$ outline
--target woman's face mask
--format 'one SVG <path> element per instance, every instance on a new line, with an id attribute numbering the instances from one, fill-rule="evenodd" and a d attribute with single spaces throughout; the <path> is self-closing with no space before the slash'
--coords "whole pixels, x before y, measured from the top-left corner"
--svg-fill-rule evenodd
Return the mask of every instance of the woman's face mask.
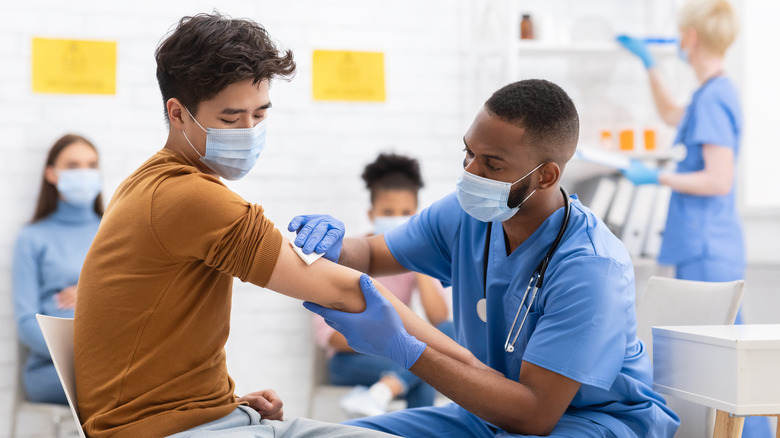
<path id="1" fill-rule="evenodd" d="M 205 156 L 200 154 L 183 131 L 186 140 L 199 156 L 201 161 L 219 176 L 229 180 L 237 180 L 243 177 L 253 168 L 266 144 L 266 118 L 252 128 L 223 129 L 205 128 L 193 117 L 189 110 L 185 107 L 188 113 L 198 126 L 206 132 L 206 147 Z"/>
<path id="2" fill-rule="evenodd" d="M 95 200 L 100 193 L 101 189 L 100 173 L 97 169 L 85 168 L 83 169 L 65 169 L 57 171 L 57 191 L 66 203 L 79 207 L 87 207 L 93 204 Z"/>
<path id="3" fill-rule="evenodd" d="M 512 186 L 523 180 L 541 167 L 545 163 L 542 163 L 528 173 L 513 183 L 503 182 L 484 178 L 470 173 L 464 170 L 456 185 L 456 194 L 459 202 L 464 211 L 476 219 L 485 222 L 504 221 L 514 216 L 524 202 L 534 194 L 536 190 L 533 191 L 514 208 L 511 208 L 507 205 Z"/>

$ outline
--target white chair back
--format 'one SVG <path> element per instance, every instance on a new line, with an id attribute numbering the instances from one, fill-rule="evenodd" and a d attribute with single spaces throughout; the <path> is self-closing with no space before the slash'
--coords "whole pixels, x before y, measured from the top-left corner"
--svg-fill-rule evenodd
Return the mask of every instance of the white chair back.
<path id="1" fill-rule="evenodd" d="M 652 361 L 652 326 L 701 325 L 734 324 L 744 291 L 744 280 L 720 283 L 682 280 L 652 276 L 649 280 L 645 292 L 637 306 L 637 335 L 644 344 Z"/>
<path id="2" fill-rule="evenodd" d="M 60 318 L 37 314 L 36 316 L 57 372 L 59 378 L 66 395 L 72 415 L 78 426 L 78 431 L 81 438 L 87 438 L 81 426 L 77 405 L 74 362 L 73 331 L 73 318 Z"/>
<path id="3" fill-rule="evenodd" d="M 706 325 L 734 324 L 744 292 L 744 280 L 718 283 L 682 280 L 653 276 L 649 280 L 645 291 L 637 305 L 637 335 L 644 344 L 647 352 L 652 362 L 652 326 Z M 677 398 L 666 396 L 667 405 L 681 417 L 681 425 L 675 438 L 700 438 L 712 436 L 714 424 L 714 411 Z"/>

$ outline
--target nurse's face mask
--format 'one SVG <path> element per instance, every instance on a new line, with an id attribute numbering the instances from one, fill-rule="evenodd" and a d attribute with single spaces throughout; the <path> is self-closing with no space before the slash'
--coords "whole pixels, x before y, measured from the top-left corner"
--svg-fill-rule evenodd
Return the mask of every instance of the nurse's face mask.
<path id="1" fill-rule="evenodd" d="M 485 178 L 472 174 L 464 170 L 456 185 L 456 194 L 459 202 L 464 211 L 474 218 L 483 222 L 505 221 L 514 216 L 522 204 L 534 194 L 535 189 L 513 208 L 508 207 L 508 200 L 512 186 L 526 178 L 541 167 L 545 163 L 542 163 L 513 183 L 498 181 Z"/>
<path id="2" fill-rule="evenodd" d="M 199 156 L 201 161 L 219 176 L 229 180 L 237 180 L 243 177 L 253 168 L 266 144 L 266 118 L 252 128 L 221 129 L 205 128 L 194 118 L 189 110 L 185 107 L 192 120 L 207 134 L 205 156 L 200 154 L 188 138 L 186 132 L 182 131 L 186 140 Z"/>

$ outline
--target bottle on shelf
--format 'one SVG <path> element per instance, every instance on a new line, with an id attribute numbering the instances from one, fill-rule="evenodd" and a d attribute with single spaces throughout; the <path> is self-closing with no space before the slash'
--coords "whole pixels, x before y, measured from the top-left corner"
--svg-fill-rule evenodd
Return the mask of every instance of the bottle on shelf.
<path id="1" fill-rule="evenodd" d="M 533 22 L 532 22 L 530 14 L 522 14 L 522 18 L 520 22 L 520 39 L 534 39 Z"/>

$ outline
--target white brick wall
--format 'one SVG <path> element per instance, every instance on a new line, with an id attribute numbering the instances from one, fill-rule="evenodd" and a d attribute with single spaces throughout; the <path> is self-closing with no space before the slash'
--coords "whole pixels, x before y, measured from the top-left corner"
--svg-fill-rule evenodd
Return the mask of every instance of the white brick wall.
<path id="1" fill-rule="evenodd" d="M 494 89 L 508 81 L 504 48 L 499 44 L 509 31 L 498 0 L 313 0 L 279 1 L 257 0 L 81 1 L 30 0 L 3 4 L 0 37 L 0 176 L 0 327 L 0 438 L 7 438 L 15 383 L 15 339 L 10 290 L 11 250 L 16 234 L 32 213 L 45 152 L 55 139 L 67 131 L 85 134 L 99 147 L 107 198 L 126 175 L 162 146 L 167 135 L 155 78 L 154 50 L 161 37 L 184 15 L 217 9 L 235 17 L 250 17 L 264 24 L 275 39 L 295 52 L 299 72 L 293 81 L 273 83 L 268 147 L 250 176 L 229 185 L 249 200 L 261 204 L 282 230 L 294 215 L 306 212 L 327 212 L 342 218 L 352 234 L 368 231 L 368 198 L 359 177 L 364 165 L 380 151 L 391 150 L 420 158 L 427 184 L 420 197 L 424 206 L 452 190 L 462 158 L 461 137 L 479 106 Z M 309 386 L 310 340 L 308 316 L 298 301 L 236 281 L 231 336 L 227 346 L 228 365 L 241 393 L 273 386 L 284 397 L 287 416 L 305 415 Z M 116 40 L 118 44 L 117 96 L 68 96 L 31 94 L 30 49 L 32 36 Z M 384 51 L 388 102 L 364 104 L 312 102 L 311 97 L 311 54 L 314 49 Z M 625 56 L 611 77 L 571 78 L 578 72 L 560 61 L 529 61 L 525 73 L 563 82 L 583 113 L 583 135 L 601 130 L 603 101 L 582 91 L 590 86 L 610 87 L 606 105 L 622 97 L 632 109 L 650 105 L 648 92 L 636 91 L 643 78 L 636 62 Z M 557 17 L 565 24 L 576 18 L 598 15 L 618 30 L 639 30 L 656 25 L 646 19 L 647 5 L 667 2 L 604 0 L 583 3 L 525 0 L 517 6 L 531 9 L 541 20 Z M 651 11 L 654 17 L 665 17 L 666 11 Z M 24 429 L 33 430 L 31 419 Z M 652 117 L 641 113 L 635 118 Z"/>

